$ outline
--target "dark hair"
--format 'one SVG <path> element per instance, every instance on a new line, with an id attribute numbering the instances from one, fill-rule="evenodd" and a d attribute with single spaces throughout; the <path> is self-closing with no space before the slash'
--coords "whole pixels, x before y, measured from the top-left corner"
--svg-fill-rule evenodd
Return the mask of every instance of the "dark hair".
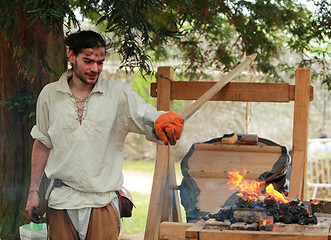
<path id="1" fill-rule="evenodd" d="M 85 48 L 91 48 L 104 47 L 106 52 L 107 48 L 107 45 L 105 40 L 99 33 L 89 30 L 85 30 L 83 31 L 79 31 L 75 33 L 73 33 L 67 36 L 65 40 L 66 45 L 70 48 L 68 49 L 73 51 L 76 56 Z"/>

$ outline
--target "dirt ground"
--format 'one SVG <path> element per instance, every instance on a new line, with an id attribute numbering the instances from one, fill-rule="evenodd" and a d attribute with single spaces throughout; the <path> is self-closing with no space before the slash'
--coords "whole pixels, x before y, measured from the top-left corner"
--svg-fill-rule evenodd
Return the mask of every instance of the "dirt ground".
<path id="1" fill-rule="evenodd" d="M 144 238 L 143 234 L 132 235 L 120 234 L 119 239 L 120 240 L 143 240 Z"/>

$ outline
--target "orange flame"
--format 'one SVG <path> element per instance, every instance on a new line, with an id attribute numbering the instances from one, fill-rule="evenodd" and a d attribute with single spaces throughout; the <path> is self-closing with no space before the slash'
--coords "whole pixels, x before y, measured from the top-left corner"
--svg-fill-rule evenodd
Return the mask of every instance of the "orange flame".
<path id="1" fill-rule="evenodd" d="M 281 193 L 274 189 L 273 185 L 269 184 L 266 188 L 266 193 L 263 193 L 264 188 L 265 186 L 265 182 L 252 181 L 246 180 L 244 178 L 247 173 L 247 169 L 244 169 L 244 174 L 240 175 L 238 169 L 237 171 L 236 169 L 231 172 L 228 173 L 229 179 L 227 183 L 231 186 L 230 189 L 235 189 L 237 186 L 240 190 L 240 193 L 237 193 L 237 195 L 249 201 L 257 202 L 261 200 L 259 199 L 262 197 L 266 198 L 267 197 L 272 198 L 274 201 L 284 203 L 288 203 L 289 199 L 282 193 Z"/>
<path id="2" fill-rule="evenodd" d="M 269 184 L 266 188 L 266 193 L 268 193 L 270 197 L 276 201 L 276 202 L 280 202 L 285 204 L 289 202 L 289 199 L 282 193 L 281 193 L 274 189 L 274 186 L 271 184 Z"/>

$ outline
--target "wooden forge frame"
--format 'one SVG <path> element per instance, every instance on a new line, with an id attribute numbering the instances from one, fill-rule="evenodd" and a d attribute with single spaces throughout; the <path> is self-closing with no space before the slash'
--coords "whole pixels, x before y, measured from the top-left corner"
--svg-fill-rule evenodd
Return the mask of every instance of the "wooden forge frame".
<path id="1" fill-rule="evenodd" d="M 230 82 L 211 99 L 211 101 L 231 101 L 254 102 L 282 102 L 284 103 L 294 101 L 293 133 L 292 152 L 292 165 L 290 186 L 289 193 L 289 198 L 297 198 L 301 200 L 305 200 L 305 170 L 307 158 L 308 123 L 309 117 L 309 104 L 313 99 L 313 89 L 310 85 L 311 81 L 310 69 L 300 68 L 296 70 L 295 79 L 295 85 L 291 85 L 287 83 L 264 83 L 242 82 Z M 161 145 L 157 145 L 157 154 L 149 207 L 144 240 L 162 239 L 160 232 L 160 224 L 163 222 L 170 224 L 165 225 L 163 231 L 173 232 L 173 239 L 180 239 L 175 237 L 193 225 L 191 224 L 182 222 L 178 192 L 174 188 L 177 184 L 174 170 L 173 151 L 172 146 Z M 172 110 L 172 104 L 173 100 L 196 100 L 215 84 L 215 82 L 187 82 L 189 81 L 177 82 L 173 81 L 174 71 L 172 67 L 158 67 L 158 83 L 152 83 L 151 88 L 151 96 L 157 97 L 157 110 L 169 111 Z"/>

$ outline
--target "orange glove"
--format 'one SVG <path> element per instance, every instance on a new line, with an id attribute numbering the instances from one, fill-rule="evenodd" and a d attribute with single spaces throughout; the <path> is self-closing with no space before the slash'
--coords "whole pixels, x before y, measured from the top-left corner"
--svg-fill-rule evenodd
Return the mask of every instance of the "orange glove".
<path id="1" fill-rule="evenodd" d="M 174 113 L 175 112 L 169 111 L 171 112 L 164 113 L 159 116 L 155 122 L 154 128 L 156 133 L 161 140 L 167 145 L 170 143 L 170 145 L 175 145 L 177 140 L 179 140 L 183 129 L 184 120 L 181 116 Z"/>

